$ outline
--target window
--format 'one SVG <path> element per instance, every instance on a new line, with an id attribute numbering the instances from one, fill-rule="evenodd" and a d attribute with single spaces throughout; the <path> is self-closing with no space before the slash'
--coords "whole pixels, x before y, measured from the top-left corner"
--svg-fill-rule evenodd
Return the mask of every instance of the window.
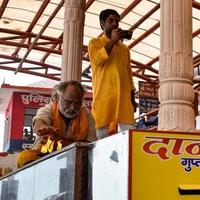
<path id="1" fill-rule="evenodd" d="M 36 115 L 37 109 L 38 108 L 25 108 L 24 117 L 23 135 L 23 139 L 29 142 L 34 142 L 35 138 L 35 134 L 33 133 L 32 124 L 32 120 L 35 115 Z"/>

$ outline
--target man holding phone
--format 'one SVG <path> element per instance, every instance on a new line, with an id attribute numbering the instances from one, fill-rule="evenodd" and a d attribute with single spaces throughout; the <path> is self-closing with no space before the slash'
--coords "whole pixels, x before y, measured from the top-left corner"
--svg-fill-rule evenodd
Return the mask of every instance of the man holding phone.
<path id="1" fill-rule="evenodd" d="M 135 88 L 133 83 L 132 76 L 130 61 L 130 54 L 129 50 L 127 46 L 121 42 L 121 38 L 122 39 L 127 37 L 127 31 L 122 31 L 119 27 L 120 15 L 114 10 L 110 9 L 106 9 L 101 12 L 99 17 L 100 25 L 104 32 L 103 36 L 91 40 L 88 47 L 89 54 L 92 70 L 93 103 L 92 111 L 96 122 L 97 134 L 97 138 L 102 138 L 110 135 L 117 132 L 117 127 L 121 131 L 133 128 L 135 123 L 134 116 L 134 112 L 136 108 L 136 104 L 134 96 L 134 92 Z"/>

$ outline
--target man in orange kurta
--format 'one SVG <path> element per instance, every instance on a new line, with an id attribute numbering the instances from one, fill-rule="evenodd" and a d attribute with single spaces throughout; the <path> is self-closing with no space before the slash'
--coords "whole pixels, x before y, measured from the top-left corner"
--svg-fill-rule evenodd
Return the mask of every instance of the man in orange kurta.
<path id="1" fill-rule="evenodd" d="M 34 130 L 37 134 L 39 136 L 32 149 L 21 152 L 18 157 L 18 166 L 21 167 L 28 163 L 56 150 L 60 149 L 74 142 L 78 142 L 82 141 L 87 142 L 91 142 L 96 140 L 96 135 L 95 124 L 93 118 L 90 111 L 86 107 L 82 105 L 82 101 L 84 93 L 84 89 L 79 82 L 75 81 L 66 81 L 61 83 L 56 87 L 56 91 L 51 102 L 45 106 L 39 109 L 36 115 L 33 120 L 33 126 Z"/>
<path id="2" fill-rule="evenodd" d="M 92 71 L 93 102 L 92 111 L 95 119 L 97 131 L 97 137 L 102 138 L 107 136 L 111 133 L 116 132 L 116 125 L 119 125 L 120 130 L 124 130 L 134 128 L 134 106 L 136 106 L 134 95 L 134 90 L 135 90 L 132 78 L 131 68 L 130 61 L 130 53 L 128 47 L 121 42 L 121 38 L 123 37 L 121 29 L 118 28 L 119 24 L 120 16 L 115 10 L 108 9 L 100 12 L 100 23 L 101 27 L 104 31 L 104 33 L 101 37 L 93 39 L 89 42 L 88 48 Z"/>

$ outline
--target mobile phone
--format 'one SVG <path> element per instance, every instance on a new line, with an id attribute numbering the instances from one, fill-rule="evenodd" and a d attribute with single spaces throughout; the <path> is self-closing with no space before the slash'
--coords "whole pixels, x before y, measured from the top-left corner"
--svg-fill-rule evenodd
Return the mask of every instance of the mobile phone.
<path id="1" fill-rule="evenodd" d="M 121 30 L 121 34 L 120 32 L 121 36 L 120 38 L 130 40 L 132 37 L 133 31 L 127 30 Z"/>

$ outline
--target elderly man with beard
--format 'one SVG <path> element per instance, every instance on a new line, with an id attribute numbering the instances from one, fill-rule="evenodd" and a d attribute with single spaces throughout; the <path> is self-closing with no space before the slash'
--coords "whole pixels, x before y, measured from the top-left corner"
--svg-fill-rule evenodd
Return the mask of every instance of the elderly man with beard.
<path id="1" fill-rule="evenodd" d="M 52 96 L 52 101 L 45 106 L 39 109 L 36 115 L 33 119 L 33 126 L 34 130 L 37 134 L 39 136 L 31 150 L 27 150 L 20 153 L 18 159 L 18 166 L 21 167 L 28 163 L 56 150 L 66 146 L 74 142 L 92 142 L 96 140 L 96 136 L 95 125 L 94 120 L 90 111 L 86 107 L 82 105 L 82 101 L 85 91 L 81 84 L 76 81 L 62 82 L 58 85 L 54 87 L 55 91 Z"/>

